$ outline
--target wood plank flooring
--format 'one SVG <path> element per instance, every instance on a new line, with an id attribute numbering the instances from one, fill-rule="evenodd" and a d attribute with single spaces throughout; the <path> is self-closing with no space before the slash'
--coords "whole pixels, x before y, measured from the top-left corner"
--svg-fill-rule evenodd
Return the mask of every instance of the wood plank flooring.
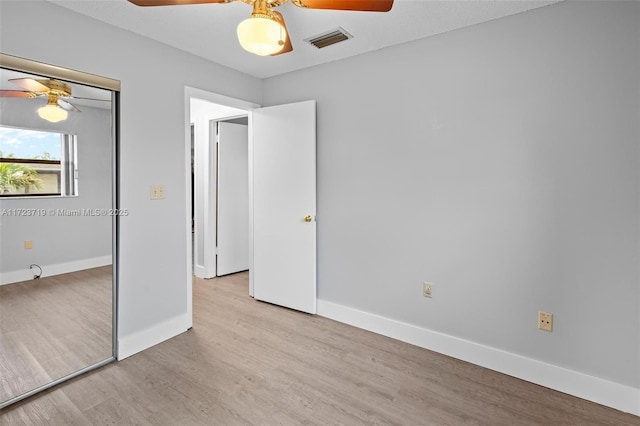
<path id="1" fill-rule="evenodd" d="M 0 286 L 0 401 L 7 400 L 110 357 L 112 353 L 112 324 L 111 265 L 18 283 Z"/>
<path id="2" fill-rule="evenodd" d="M 243 273 L 216 279 L 194 281 L 194 329 L 120 362 L 109 365 L 0 412 L 0 425 L 298 425 L 303 424 L 338 425 L 640 425 L 640 418 L 547 389 L 426 350 L 320 317 L 308 315 L 255 301 L 248 296 L 248 274 Z"/>

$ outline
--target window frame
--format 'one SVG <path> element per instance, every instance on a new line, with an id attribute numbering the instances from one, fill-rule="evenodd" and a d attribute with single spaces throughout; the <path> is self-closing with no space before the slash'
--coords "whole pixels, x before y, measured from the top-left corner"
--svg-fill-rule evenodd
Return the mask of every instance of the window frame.
<path id="1" fill-rule="evenodd" d="M 0 163 L 34 164 L 51 165 L 60 165 L 58 184 L 58 192 L 28 193 L 16 193 L 4 194 L 0 193 L 0 199 L 31 198 L 40 198 L 44 197 L 55 198 L 66 198 L 78 196 L 78 169 L 77 146 L 77 135 L 58 131 L 44 130 L 0 124 L 0 127 L 46 133 L 55 134 L 60 137 L 60 160 L 33 159 L 14 157 L 0 157 Z"/>

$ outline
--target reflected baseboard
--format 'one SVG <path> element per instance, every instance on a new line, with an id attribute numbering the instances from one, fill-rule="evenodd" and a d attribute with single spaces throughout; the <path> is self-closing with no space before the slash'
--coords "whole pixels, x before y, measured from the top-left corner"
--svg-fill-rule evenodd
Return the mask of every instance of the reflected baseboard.
<path id="1" fill-rule="evenodd" d="M 112 264 L 112 255 L 91 258 L 56 264 L 46 265 L 39 265 L 42 270 L 41 278 L 84 270 L 108 265 Z M 19 282 L 28 281 L 33 279 L 33 271 L 29 269 L 27 264 L 26 269 L 6 272 L 0 272 L 0 285 L 10 284 Z"/>

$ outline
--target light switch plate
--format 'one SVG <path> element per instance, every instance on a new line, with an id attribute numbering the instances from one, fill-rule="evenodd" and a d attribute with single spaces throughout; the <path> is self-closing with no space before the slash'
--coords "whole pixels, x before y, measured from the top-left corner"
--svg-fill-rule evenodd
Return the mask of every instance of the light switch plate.
<path id="1" fill-rule="evenodd" d="M 423 285 L 423 296 L 428 298 L 432 298 L 433 296 L 433 284 L 429 282 L 424 282 Z"/>

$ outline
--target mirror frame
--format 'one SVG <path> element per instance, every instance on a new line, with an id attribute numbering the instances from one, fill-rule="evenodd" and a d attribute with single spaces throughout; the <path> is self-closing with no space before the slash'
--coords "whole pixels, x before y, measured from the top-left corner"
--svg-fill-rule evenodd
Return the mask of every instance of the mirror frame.
<path id="1" fill-rule="evenodd" d="M 119 183 L 119 147 L 120 139 L 119 134 L 120 122 L 119 111 L 120 89 L 121 85 L 119 80 L 74 70 L 6 54 L 0 52 L 0 68 L 64 80 L 71 82 L 108 90 L 112 92 L 112 171 L 112 205 L 115 210 L 120 210 Z M 112 221 L 112 352 L 109 358 L 62 377 L 5 401 L 0 401 L 0 409 L 4 408 L 83 374 L 101 367 L 112 362 L 117 359 L 117 342 L 118 320 L 117 316 L 119 247 L 119 216 L 113 215 Z"/>

